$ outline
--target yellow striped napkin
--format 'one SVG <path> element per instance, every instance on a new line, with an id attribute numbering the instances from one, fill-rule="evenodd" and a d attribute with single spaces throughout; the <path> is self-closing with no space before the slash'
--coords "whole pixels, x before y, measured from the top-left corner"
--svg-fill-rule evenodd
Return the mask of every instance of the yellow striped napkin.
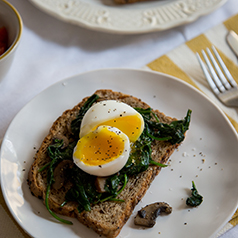
<path id="1" fill-rule="evenodd" d="M 208 84 L 197 60 L 195 53 L 197 52 L 200 54 L 201 50 L 214 45 L 220 54 L 227 67 L 238 84 L 238 70 L 237 59 L 229 47 L 226 42 L 226 36 L 229 30 L 232 30 L 238 33 L 238 14 L 237 14 L 221 24 L 216 26 L 202 34 L 196 37 L 166 54 L 160 57 L 152 62 L 146 65 L 146 69 L 157 71 L 171 75 L 181 79 L 197 88 L 198 89 L 203 92 L 224 111 L 238 133 L 238 109 L 226 107 L 215 97 L 210 88 Z M 224 232 L 238 224 L 238 209 L 226 226 L 217 235 L 217 237 L 224 233 Z"/>
<path id="2" fill-rule="evenodd" d="M 238 15 L 235 15 L 223 23 L 209 30 L 203 34 L 196 37 L 166 54 L 155 60 L 147 65 L 149 69 L 165 73 L 179 78 L 189 83 L 198 89 L 202 91 L 220 107 L 225 113 L 237 131 L 238 133 L 238 110 L 233 108 L 229 108 L 223 105 L 214 95 L 210 89 L 208 84 L 198 63 L 195 53 L 198 52 L 200 53 L 202 49 L 204 49 L 213 45 L 216 47 L 221 56 L 237 83 L 238 83 L 238 72 L 237 59 L 229 47 L 226 42 L 226 36 L 229 30 L 232 30 L 238 33 Z"/>

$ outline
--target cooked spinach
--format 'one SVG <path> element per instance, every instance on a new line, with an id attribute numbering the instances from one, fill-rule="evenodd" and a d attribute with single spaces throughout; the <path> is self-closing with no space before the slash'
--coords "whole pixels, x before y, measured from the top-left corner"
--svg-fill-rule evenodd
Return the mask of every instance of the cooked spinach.
<path id="1" fill-rule="evenodd" d="M 122 174 L 122 173 L 120 174 L 116 174 L 111 176 L 106 180 L 105 189 L 109 194 L 117 196 L 124 188 L 127 182 L 128 178 L 127 179 L 127 174 Z M 118 191 L 119 186 L 122 186 L 120 190 Z"/>
<path id="2" fill-rule="evenodd" d="M 63 159 L 60 149 L 63 145 L 63 140 L 60 140 L 56 139 L 53 144 L 48 147 L 48 155 L 50 156 L 51 160 L 51 162 L 46 166 L 48 167 L 47 174 L 47 186 L 45 200 L 45 204 L 47 209 L 53 217 L 62 222 L 67 224 L 71 224 L 73 223 L 69 221 L 61 218 L 59 217 L 50 209 L 49 204 L 49 197 L 51 186 L 55 181 L 54 176 L 54 169 L 59 162 L 60 161 Z M 44 167 L 45 169 L 45 166 Z"/>
<path id="3" fill-rule="evenodd" d="M 120 173 L 130 175 L 134 175 L 144 171 L 147 170 L 148 167 L 150 163 L 151 157 L 151 150 L 150 146 L 146 144 L 144 145 L 141 144 L 142 140 L 138 141 L 137 141 L 133 147 L 127 162 L 120 172 Z"/>
<path id="4" fill-rule="evenodd" d="M 201 196 L 198 192 L 196 187 L 194 181 L 192 181 L 192 187 L 191 192 L 192 190 L 191 197 L 188 197 L 186 201 L 186 204 L 189 206 L 195 207 L 200 205 L 203 201 L 203 196 Z"/>
<path id="5" fill-rule="evenodd" d="M 159 122 L 159 121 L 158 117 L 154 114 L 151 108 L 146 109 L 136 108 L 135 109 L 143 116 L 145 123 L 145 125 L 146 135 L 152 139 L 159 140 L 164 140 L 169 142 L 173 144 L 179 143 L 183 141 L 185 137 L 184 134 L 189 128 L 189 126 L 191 118 L 191 112 L 193 112 L 189 109 L 185 118 L 182 120 L 173 121 L 169 124 Z M 153 116 L 156 120 L 152 120 Z"/>
<path id="6" fill-rule="evenodd" d="M 65 159 L 72 160 L 72 157 L 73 151 L 77 143 L 77 141 L 74 141 L 70 143 L 69 144 L 64 150 L 60 150 L 60 154 L 59 154 L 61 158 L 65 160 Z"/>
<path id="7" fill-rule="evenodd" d="M 162 167 L 166 167 L 166 165 L 157 162 L 152 160 L 151 155 L 151 145 L 154 140 L 167 141 L 173 144 L 179 143 L 184 140 L 184 133 L 189 129 L 189 125 L 191 116 L 191 110 L 188 110 L 186 117 L 183 120 L 175 121 L 169 124 L 161 123 L 156 115 L 151 108 L 144 109 L 140 108 L 135 108 L 143 117 L 145 123 L 145 127 L 143 132 L 140 137 L 135 143 L 132 149 L 131 153 L 127 162 L 123 169 L 119 172 L 124 173 L 130 175 L 137 174 L 144 171 L 148 168 L 149 164 L 153 164 Z M 151 120 L 154 118 L 156 120 Z"/>
<path id="8" fill-rule="evenodd" d="M 71 171 L 71 179 L 74 184 L 72 188 L 66 193 L 66 202 L 70 201 L 74 201 L 78 202 L 78 211 L 81 212 L 85 210 L 86 211 L 90 211 L 91 209 L 91 204 L 95 204 L 99 202 L 103 202 L 107 200 L 120 201 L 122 200 L 115 199 L 118 195 L 124 188 L 127 182 L 127 175 L 122 175 L 116 176 L 118 175 L 111 176 L 109 180 L 107 180 L 107 193 L 102 194 L 102 193 L 97 192 L 95 184 L 95 181 L 96 177 L 88 174 L 83 171 L 76 166 L 74 166 Z M 122 187 L 118 192 L 117 189 L 120 184 Z"/>
<path id="9" fill-rule="evenodd" d="M 76 119 L 73 120 L 71 124 L 71 128 L 72 132 L 76 138 L 76 139 L 80 137 L 79 136 L 80 128 L 83 117 L 87 111 L 92 105 L 95 101 L 96 102 L 99 97 L 98 95 L 94 94 L 92 96 L 88 98 L 88 99 L 82 107 L 81 107 L 77 116 Z"/>
<path id="10" fill-rule="evenodd" d="M 108 178 L 107 178 L 104 189 L 105 189 L 105 192 L 106 190 L 109 194 L 114 195 L 117 193 L 118 187 L 120 183 L 122 175 L 120 173 L 119 177 L 118 174 L 114 174 L 116 175 L 111 176 Z"/>
<path id="11" fill-rule="evenodd" d="M 94 204 L 108 200 L 123 202 L 116 198 L 124 189 L 128 180 L 128 176 L 132 176 L 147 170 L 150 164 L 153 164 L 159 166 L 164 167 L 167 166 L 152 160 L 151 155 L 152 150 L 151 146 L 154 140 L 167 141 L 173 144 L 180 143 L 184 138 L 184 133 L 188 130 L 191 116 L 191 110 L 188 110 L 186 117 L 183 120 L 175 121 L 169 124 L 161 123 L 156 115 L 151 108 L 144 109 L 140 108 L 134 108 L 144 117 L 145 126 L 144 130 L 139 139 L 134 143 L 128 160 L 125 166 L 116 174 L 109 177 L 106 181 L 105 187 L 106 193 L 100 193 L 96 191 L 95 181 L 96 177 L 86 173 L 74 165 L 70 172 L 70 178 L 73 184 L 72 188 L 66 193 L 65 201 L 62 206 L 67 202 L 72 201 L 76 201 L 78 204 L 78 210 L 79 212 L 91 210 L 91 204 Z M 59 161 L 63 159 L 72 159 L 73 149 L 75 146 L 79 137 L 80 128 L 83 117 L 87 111 L 100 96 L 93 94 L 80 109 L 76 119 L 73 120 L 71 124 L 71 129 L 74 136 L 74 143 L 69 144 L 67 148 L 63 150 L 61 149 L 63 141 L 55 140 L 53 144 L 48 147 L 48 153 L 51 159 L 51 162 L 43 167 L 39 172 L 47 168 L 47 180 L 46 203 L 47 208 L 54 217 L 62 222 L 70 224 L 71 223 L 56 216 L 49 208 L 48 199 L 51 186 L 54 182 L 54 176 L 53 171 Z"/>
<path id="12" fill-rule="evenodd" d="M 84 210 L 88 211 L 92 210 L 91 209 L 90 203 L 93 203 L 92 196 L 93 198 L 98 195 L 95 189 L 94 184 L 95 179 L 93 177 L 79 169 L 76 165 L 71 170 L 71 179 L 74 184 L 73 188 L 71 188 L 66 194 L 66 198 L 65 196 L 66 201 L 75 201 L 79 204 L 78 208 L 80 212 Z"/>

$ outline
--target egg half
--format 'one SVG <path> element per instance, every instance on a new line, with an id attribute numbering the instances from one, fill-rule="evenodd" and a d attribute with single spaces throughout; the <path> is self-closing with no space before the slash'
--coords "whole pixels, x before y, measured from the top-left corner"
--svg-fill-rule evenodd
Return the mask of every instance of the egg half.
<path id="1" fill-rule="evenodd" d="M 140 136 L 144 129 L 144 121 L 142 116 L 136 110 L 125 103 L 113 100 L 109 100 L 105 101 L 102 101 L 95 104 L 87 111 L 82 120 L 80 131 L 79 140 L 74 150 L 73 156 L 74 162 L 80 169 L 92 175 L 99 176 L 109 176 L 116 173 L 122 169 L 128 160 L 130 152 L 130 147 Z"/>
<path id="2" fill-rule="evenodd" d="M 79 140 L 74 150 L 74 154 L 73 156 L 74 162 L 79 168 L 88 173 L 92 175 L 99 176 L 108 176 L 113 174 L 117 172 L 123 168 L 126 163 L 129 156 L 130 150 L 130 142 L 128 137 L 122 132 L 118 128 L 103 125 L 98 127 L 94 130 L 90 132 Z"/>
<path id="3" fill-rule="evenodd" d="M 119 129 L 128 136 L 131 142 L 135 142 L 141 134 L 144 128 L 144 122 L 143 118 L 140 113 L 139 113 L 133 108 L 127 104 L 119 101 L 111 100 L 102 101 L 95 104 L 87 111 L 83 118 L 81 125 L 80 134 L 80 138 L 92 131 L 96 129 L 99 125 L 106 125 L 118 128 Z"/>

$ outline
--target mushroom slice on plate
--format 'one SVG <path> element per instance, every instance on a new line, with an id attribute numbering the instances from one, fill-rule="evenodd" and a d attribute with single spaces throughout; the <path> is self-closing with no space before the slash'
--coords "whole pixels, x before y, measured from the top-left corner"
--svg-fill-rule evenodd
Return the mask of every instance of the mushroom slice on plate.
<path id="1" fill-rule="evenodd" d="M 135 225 L 145 226 L 146 227 L 152 227 L 154 226 L 156 222 L 156 218 L 160 215 L 161 212 L 168 214 L 170 214 L 172 211 L 172 207 L 170 207 L 167 203 L 163 202 L 157 202 L 146 206 L 140 210 L 138 212 L 134 220 Z"/>

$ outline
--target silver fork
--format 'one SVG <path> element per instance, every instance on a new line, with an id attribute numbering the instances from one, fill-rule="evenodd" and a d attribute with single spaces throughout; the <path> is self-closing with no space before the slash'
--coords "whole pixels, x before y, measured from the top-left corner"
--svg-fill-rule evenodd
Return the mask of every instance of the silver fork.
<path id="1" fill-rule="evenodd" d="M 196 53 L 198 60 L 206 78 L 211 88 L 215 95 L 219 98 L 221 102 L 228 106 L 233 106 L 238 107 L 238 91 L 237 84 L 235 81 L 227 68 L 221 58 L 214 46 L 212 46 L 212 49 L 217 60 L 217 61 L 216 61 L 208 47 L 206 50 L 208 55 L 210 59 L 210 62 L 204 50 L 202 50 L 202 54 L 208 67 L 209 71 L 207 69 L 204 63 L 201 59 L 198 53 Z M 219 62 L 220 66 L 216 63 Z"/>

